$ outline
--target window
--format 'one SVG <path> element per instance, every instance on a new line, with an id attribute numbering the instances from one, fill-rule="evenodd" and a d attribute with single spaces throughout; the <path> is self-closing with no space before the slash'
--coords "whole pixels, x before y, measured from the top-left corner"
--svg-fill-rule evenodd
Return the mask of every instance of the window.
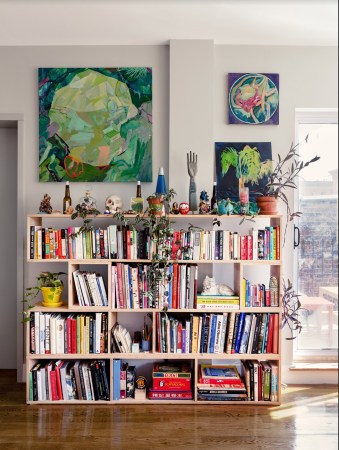
<path id="1" fill-rule="evenodd" d="M 296 210 L 303 211 L 302 215 L 296 224 L 300 231 L 300 243 L 295 252 L 295 277 L 294 284 L 297 288 L 303 308 L 301 312 L 302 331 L 294 342 L 294 360 L 302 360 L 326 362 L 337 358 L 338 342 L 338 153 L 338 119 L 337 110 L 296 110 L 296 142 L 300 142 L 299 154 L 302 160 L 309 160 L 315 155 L 320 156 L 320 160 L 304 170 L 299 181 L 299 188 L 296 194 Z M 305 135 L 309 135 L 308 143 L 304 142 Z M 298 240 L 297 232 L 294 240 Z"/>

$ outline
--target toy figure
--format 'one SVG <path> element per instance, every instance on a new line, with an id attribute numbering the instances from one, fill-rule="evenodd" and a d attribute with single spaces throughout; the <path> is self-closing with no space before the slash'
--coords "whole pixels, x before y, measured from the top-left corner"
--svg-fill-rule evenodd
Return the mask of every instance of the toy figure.
<path id="1" fill-rule="evenodd" d="M 47 214 L 51 214 L 53 209 L 50 202 L 51 198 L 48 194 L 45 194 L 42 200 L 41 201 L 39 209 L 39 213 Z"/>
<path id="2" fill-rule="evenodd" d="M 189 194 L 189 210 L 193 212 L 198 210 L 197 197 L 197 191 L 195 177 L 197 173 L 197 156 L 194 152 L 193 154 L 190 150 L 190 153 L 187 153 L 187 164 L 188 172 L 190 177 Z"/>

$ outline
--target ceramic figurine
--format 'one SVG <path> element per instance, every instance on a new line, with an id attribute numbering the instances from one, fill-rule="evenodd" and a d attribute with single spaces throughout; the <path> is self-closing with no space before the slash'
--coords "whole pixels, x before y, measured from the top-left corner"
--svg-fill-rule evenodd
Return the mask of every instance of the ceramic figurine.
<path id="1" fill-rule="evenodd" d="M 189 205 L 187 202 L 181 202 L 179 206 L 179 210 L 180 214 L 185 215 L 187 215 L 190 210 Z"/>
<path id="2" fill-rule="evenodd" d="M 209 197 L 206 191 L 201 191 L 200 196 L 199 210 L 199 214 L 208 214 L 210 210 L 209 199 Z"/>
<path id="3" fill-rule="evenodd" d="M 172 205 L 172 214 L 176 214 L 175 215 L 179 214 L 180 210 L 179 212 L 179 206 L 177 202 L 174 202 Z"/>
<path id="4" fill-rule="evenodd" d="M 217 284 L 214 278 L 212 277 L 206 276 L 203 282 L 203 286 L 202 295 L 234 295 L 234 292 L 228 285 L 224 284 Z"/>
<path id="5" fill-rule="evenodd" d="M 229 198 L 226 200 L 224 199 L 219 201 L 218 204 L 218 213 L 222 215 L 230 215 L 234 213 L 234 206 L 230 199 Z"/>
<path id="6" fill-rule="evenodd" d="M 191 151 L 187 154 L 187 165 L 188 173 L 190 178 L 189 191 L 189 210 L 193 212 L 198 210 L 197 193 L 196 183 L 195 179 L 197 172 L 197 156 L 194 152 L 193 154 Z"/>

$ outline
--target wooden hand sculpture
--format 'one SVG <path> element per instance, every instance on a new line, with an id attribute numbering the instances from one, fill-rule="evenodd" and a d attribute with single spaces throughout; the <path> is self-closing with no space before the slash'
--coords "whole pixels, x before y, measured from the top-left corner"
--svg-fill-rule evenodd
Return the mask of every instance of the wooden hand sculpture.
<path id="1" fill-rule="evenodd" d="M 193 212 L 198 210 L 197 191 L 195 177 L 197 173 L 197 159 L 198 159 L 196 154 L 191 152 L 187 154 L 187 163 L 188 173 L 190 177 L 189 194 L 189 209 Z"/>

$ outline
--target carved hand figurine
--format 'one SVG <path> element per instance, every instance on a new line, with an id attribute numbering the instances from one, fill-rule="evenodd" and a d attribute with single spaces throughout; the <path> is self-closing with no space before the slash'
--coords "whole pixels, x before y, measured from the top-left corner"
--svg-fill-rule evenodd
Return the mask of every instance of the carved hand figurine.
<path id="1" fill-rule="evenodd" d="M 189 194 L 189 209 L 193 212 L 198 210 L 197 191 L 195 177 L 197 173 L 197 159 L 198 159 L 196 154 L 190 151 L 187 155 L 187 163 L 188 173 L 190 177 Z"/>

